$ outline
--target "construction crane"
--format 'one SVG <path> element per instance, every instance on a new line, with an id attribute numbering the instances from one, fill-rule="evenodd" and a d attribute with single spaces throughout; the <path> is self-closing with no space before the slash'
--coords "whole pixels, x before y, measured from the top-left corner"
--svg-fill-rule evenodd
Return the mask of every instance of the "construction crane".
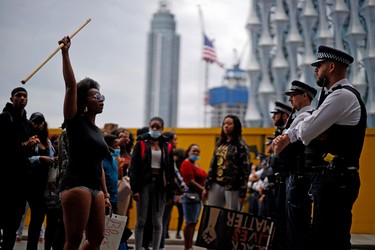
<path id="1" fill-rule="evenodd" d="M 241 63 L 244 55 L 246 51 L 246 47 L 247 48 L 249 43 L 247 42 L 249 41 L 246 41 L 243 46 L 240 54 L 238 55 L 237 49 L 235 47 L 233 50 L 233 68 L 240 68 Z"/>

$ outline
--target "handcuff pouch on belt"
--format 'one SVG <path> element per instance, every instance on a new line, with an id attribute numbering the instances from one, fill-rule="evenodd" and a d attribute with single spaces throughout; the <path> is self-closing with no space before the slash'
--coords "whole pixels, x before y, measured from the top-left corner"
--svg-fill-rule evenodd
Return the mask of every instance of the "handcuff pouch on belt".
<path id="1" fill-rule="evenodd" d="M 337 155 L 333 155 L 329 153 L 327 153 L 323 155 L 323 157 L 324 161 L 328 163 L 327 169 L 332 170 L 340 172 L 344 172 L 348 170 L 348 168 L 345 159 Z"/>

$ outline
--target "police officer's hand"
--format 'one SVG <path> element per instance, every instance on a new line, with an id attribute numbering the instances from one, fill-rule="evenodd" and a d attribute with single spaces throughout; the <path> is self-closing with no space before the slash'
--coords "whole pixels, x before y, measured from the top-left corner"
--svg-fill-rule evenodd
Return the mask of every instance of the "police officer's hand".
<path id="1" fill-rule="evenodd" d="M 266 196 L 267 195 L 263 194 L 259 197 L 258 201 L 261 203 L 263 203 Z"/>
<path id="2" fill-rule="evenodd" d="M 288 145 L 290 144 L 290 140 L 288 136 L 284 134 L 285 135 L 280 135 L 275 138 L 272 143 L 272 147 L 275 154 L 280 154 L 283 149 Z"/>
<path id="3" fill-rule="evenodd" d="M 134 201 L 138 202 L 140 199 L 140 194 L 139 193 L 135 193 L 134 195 L 133 193 L 133 197 Z"/>

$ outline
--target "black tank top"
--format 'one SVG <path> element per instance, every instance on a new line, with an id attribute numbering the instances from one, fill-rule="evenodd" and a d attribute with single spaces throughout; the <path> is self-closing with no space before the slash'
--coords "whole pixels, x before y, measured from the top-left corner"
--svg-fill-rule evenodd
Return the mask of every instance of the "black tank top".
<path id="1" fill-rule="evenodd" d="M 62 190 L 79 186 L 83 186 L 97 190 L 101 190 L 102 165 L 102 161 L 109 151 L 108 147 L 104 139 L 104 135 L 100 129 L 82 116 L 77 115 L 71 120 L 67 120 L 67 133 L 69 141 L 68 158 L 68 164 L 62 182 Z"/>

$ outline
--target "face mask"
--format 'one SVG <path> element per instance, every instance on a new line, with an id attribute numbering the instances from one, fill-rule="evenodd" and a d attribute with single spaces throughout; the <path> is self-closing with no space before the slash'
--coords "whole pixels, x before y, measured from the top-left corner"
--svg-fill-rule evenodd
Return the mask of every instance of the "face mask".
<path id="1" fill-rule="evenodd" d="M 147 133 L 153 138 L 156 139 L 160 137 L 161 135 L 161 131 L 157 130 L 151 130 Z"/>
<path id="2" fill-rule="evenodd" d="M 120 156 L 120 149 L 114 149 L 114 152 L 112 154 L 113 157 L 117 157 Z"/>
<path id="3" fill-rule="evenodd" d="M 191 155 L 190 154 L 189 159 L 194 162 L 199 160 L 200 158 L 200 156 L 195 155 Z"/>

